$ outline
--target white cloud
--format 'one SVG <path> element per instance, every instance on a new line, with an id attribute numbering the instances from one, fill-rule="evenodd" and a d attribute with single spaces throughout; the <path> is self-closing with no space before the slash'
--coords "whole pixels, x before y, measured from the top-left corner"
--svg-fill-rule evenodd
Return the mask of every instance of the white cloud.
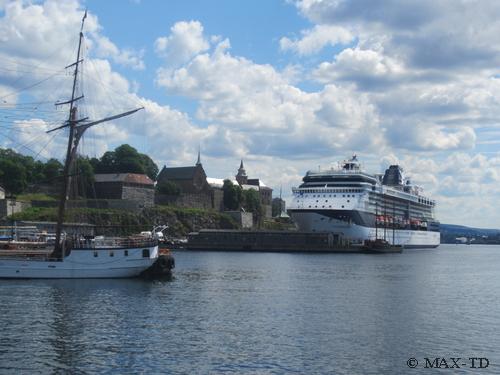
<path id="1" fill-rule="evenodd" d="M 245 151 L 250 155 L 287 155 L 292 158 L 300 158 L 315 152 L 327 154 L 337 150 L 374 149 L 383 143 L 376 112 L 368 99 L 362 95 L 357 98 L 350 89 L 330 85 L 315 93 L 307 93 L 294 86 L 290 81 L 291 76 L 287 68 L 283 73 L 269 65 L 257 64 L 242 57 L 233 56 L 229 51 L 229 40 L 223 40 L 210 51 L 195 56 L 186 64 L 175 70 L 161 69 L 158 73 L 158 84 L 166 88 L 169 93 L 174 93 L 198 100 L 199 106 L 197 112 L 198 119 L 217 125 L 220 129 L 216 133 L 219 139 L 228 139 L 236 154 Z"/>
<path id="2" fill-rule="evenodd" d="M 379 88 L 391 84 L 400 83 L 404 79 L 405 69 L 401 62 L 383 54 L 383 51 L 369 50 L 365 50 L 358 48 L 346 48 L 337 55 L 334 62 L 323 62 L 313 72 L 313 76 L 318 82 L 325 83 L 339 81 L 354 81 L 361 88 L 368 89 L 371 87 Z"/>
<path id="3" fill-rule="evenodd" d="M 350 31 L 342 27 L 326 25 L 316 25 L 314 28 L 302 31 L 302 38 L 298 40 L 292 40 L 286 37 L 280 38 L 280 48 L 284 51 L 290 50 L 302 55 L 309 55 L 318 52 L 326 46 L 334 46 L 338 44 L 346 44 L 351 42 L 354 38 Z"/>
<path id="4" fill-rule="evenodd" d="M 96 53 L 98 57 L 105 58 L 110 58 L 116 63 L 121 65 L 128 66 L 136 70 L 145 70 L 145 65 L 143 59 L 144 50 L 137 52 L 130 49 L 125 49 L 121 50 L 108 38 L 104 36 L 95 35 L 96 45 Z"/>
<path id="5" fill-rule="evenodd" d="M 48 134 L 44 131 L 60 125 L 67 117 L 67 108 L 58 108 L 54 114 L 54 102 L 68 100 L 72 76 L 61 68 L 73 62 L 83 12 L 77 1 L 48 1 L 42 4 L 17 3 L 7 4 L 5 13 L 0 19 L 0 38 L 3 42 L 0 48 L 0 58 L 3 64 L 0 73 L 0 94 L 4 101 L 1 108 L 12 107 L 19 98 L 17 91 L 28 86 L 30 98 L 23 97 L 22 102 L 42 102 L 32 105 L 22 104 L 22 111 L 7 112 L 12 121 L 12 130 L 3 133 L 3 145 L 34 156 L 64 158 L 64 130 Z M 83 153 L 93 156 L 101 156 L 103 152 L 124 143 L 129 143 L 147 153 L 159 163 L 176 158 L 188 161 L 191 152 L 202 142 L 205 131 L 192 124 L 188 116 L 179 111 L 140 97 L 133 92 L 135 85 L 114 70 L 110 61 L 140 68 L 141 60 L 120 49 L 110 40 L 101 34 L 101 28 L 94 14 L 88 13 L 84 34 L 91 39 L 85 40 L 89 53 L 86 57 L 79 89 L 84 88 L 85 98 L 78 103 L 80 116 L 97 119 L 142 106 L 146 108 L 129 117 L 99 125 L 88 130 L 86 139 L 82 144 Z"/>
<path id="6" fill-rule="evenodd" d="M 95 119 L 139 106 L 146 108 L 132 116 L 89 130 L 90 141 L 83 145 L 92 156 L 126 142 L 149 154 L 160 165 L 189 165 L 195 163 L 198 144 L 202 149 L 202 159 L 208 174 L 213 177 L 228 177 L 234 174 L 242 157 L 250 175 L 262 178 L 266 184 L 275 188 L 282 184 L 284 196 L 290 196 L 290 186 L 299 184 L 306 170 L 330 165 L 356 151 L 372 172 L 391 161 L 399 161 L 412 179 L 438 200 L 438 218 L 445 222 L 462 222 L 488 226 L 498 215 L 493 208 L 500 195 L 500 156 L 496 142 L 500 124 L 500 82 L 498 78 L 497 7 L 493 2 L 461 2 L 433 1 L 386 2 L 382 9 L 369 2 L 308 0 L 296 3 L 300 11 L 316 24 L 297 38 L 281 38 L 281 49 L 295 52 L 294 64 L 280 68 L 231 53 L 229 38 L 205 34 L 199 21 L 177 22 L 166 36 L 159 37 L 155 44 L 156 52 L 165 59 L 164 66 L 157 71 L 157 84 L 169 93 L 187 98 L 196 108 L 193 116 L 137 95 L 137 85 L 112 69 L 115 63 L 138 69 L 143 67 L 142 53 L 122 49 L 104 35 L 96 16 L 90 13 L 86 25 L 88 55 L 84 72 L 85 102 L 93 109 L 81 114 Z M 48 1 L 44 3 L 3 2 L 5 10 L 0 19 L 0 97 L 12 93 L 2 105 L 9 106 L 21 99 L 15 91 L 40 81 L 74 60 L 73 52 L 83 11 L 77 1 Z M 41 131 L 42 136 L 9 134 L 16 142 L 4 137 L 3 146 L 18 147 L 21 143 L 29 145 L 43 156 L 62 156 L 61 135 L 51 141 L 43 132 L 68 116 L 63 109 L 54 117 L 44 117 L 42 111 L 31 108 L 32 113 L 14 117 L 15 127 Z M 68 97 L 68 76 L 62 73 L 30 89 L 34 99 L 46 101 L 52 110 L 54 101 Z M 310 73 L 295 59 L 308 56 L 332 45 L 343 49 L 329 61 L 321 61 Z M 473 5 L 476 13 L 466 13 Z M 41 144 L 50 141 L 43 151 Z"/>
<path id="7" fill-rule="evenodd" d="M 199 53 L 205 51 L 209 48 L 209 43 L 203 34 L 203 27 L 199 21 L 180 21 L 170 28 L 171 35 L 157 38 L 155 44 L 155 51 L 160 55 L 164 57 L 168 65 L 172 66 L 176 66 L 188 61 L 194 56 Z"/>

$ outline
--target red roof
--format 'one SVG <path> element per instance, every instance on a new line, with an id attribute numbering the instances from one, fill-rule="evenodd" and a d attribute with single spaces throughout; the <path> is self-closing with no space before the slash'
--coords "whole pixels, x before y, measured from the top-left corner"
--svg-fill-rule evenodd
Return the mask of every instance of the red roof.
<path id="1" fill-rule="evenodd" d="M 95 174 L 95 182 L 124 182 L 137 184 L 148 185 L 154 185 L 154 183 L 148 176 L 144 174 L 126 173 L 113 173 L 109 174 Z"/>

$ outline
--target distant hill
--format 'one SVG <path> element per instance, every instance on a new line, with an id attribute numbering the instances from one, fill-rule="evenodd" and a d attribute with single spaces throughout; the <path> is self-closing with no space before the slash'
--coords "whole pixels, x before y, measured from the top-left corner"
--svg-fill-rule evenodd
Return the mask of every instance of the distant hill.
<path id="1" fill-rule="evenodd" d="M 441 224 L 441 243 L 457 243 L 456 238 L 464 237 L 469 241 L 476 243 L 483 243 L 500 244 L 500 229 L 492 229 L 476 228 L 458 225 L 448 224 Z"/>

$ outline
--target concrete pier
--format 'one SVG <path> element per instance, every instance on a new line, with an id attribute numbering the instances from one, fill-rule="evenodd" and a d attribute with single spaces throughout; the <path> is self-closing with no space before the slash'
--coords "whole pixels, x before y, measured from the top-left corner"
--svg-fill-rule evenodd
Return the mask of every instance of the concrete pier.
<path id="1" fill-rule="evenodd" d="M 364 249 L 361 243 L 353 243 L 348 239 L 344 238 L 341 234 L 335 233 L 299 232 L 291 231 L 255 231 L 233 230 L 201 230 L 189 234 L 186 249 L 191 250 L 236 251 L 279 252 L 314 252 L 337 253 L 363 253 Z"/>

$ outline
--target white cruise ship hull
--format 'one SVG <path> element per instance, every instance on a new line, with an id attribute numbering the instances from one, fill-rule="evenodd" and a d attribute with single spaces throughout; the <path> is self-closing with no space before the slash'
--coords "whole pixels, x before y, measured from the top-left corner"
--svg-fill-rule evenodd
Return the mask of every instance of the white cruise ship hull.
<path id="1" fill-rule="evenodd" d="M 7 256 L 0 258 L 0 278 L 15 279 L 76 279 L 99 278 L 131 278 L 139 276 L 142 272 L 151 267 L 158 257 L 158 246 L 141 248 L 132 248 L 82 249 L 72 250 L 70 254 L 61 260 L 39 260 L 27 257 L 21 257 Z"/>
<path id="2" fill-rule="evenodd" d="M 402 245 L 406 248 L 434 248 L 440 245 L 440 232 L 404 229 L 397 229 L 393 230 L 388 228 L 376 228 L 360 225 L 350 222 L 338 220 L 316 212 L 299 211 L 289 210 L 290 214 L 300 230 L 308 232 L 325 232 L 338 233 L 354 241 L 362 242 L 365 240 L 372 240 L 376 238 L 386 239 L 389 243 L 397 245 Z"/>

